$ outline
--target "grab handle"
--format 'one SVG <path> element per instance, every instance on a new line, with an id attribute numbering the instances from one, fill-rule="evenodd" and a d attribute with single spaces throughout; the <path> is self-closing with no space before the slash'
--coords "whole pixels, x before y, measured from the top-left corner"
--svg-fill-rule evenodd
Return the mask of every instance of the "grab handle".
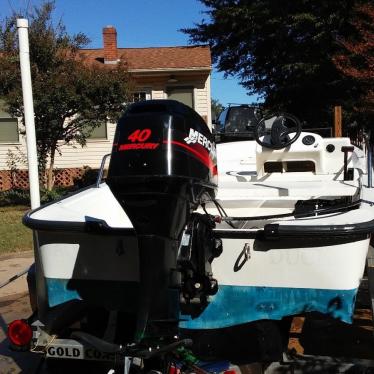
<path id="1" fill-rule="evenodd" d="M 348 154 L 349 152 L 353 152 L 354 148 L 353 146 L 342 146 L 341 150 L 344 154 L 344 181 L 351 180 L 353 180 L 353 175 L 348 169 Z"/>

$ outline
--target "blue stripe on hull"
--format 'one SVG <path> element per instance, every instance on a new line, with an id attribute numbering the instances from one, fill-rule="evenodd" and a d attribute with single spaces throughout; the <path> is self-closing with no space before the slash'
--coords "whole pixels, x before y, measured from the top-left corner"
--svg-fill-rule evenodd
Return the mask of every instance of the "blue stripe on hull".
<path id="1" fill-rule="evenodd" d="M 188 316 L 181 316 L 185 321 L 180 323 L 180 328 L 193 329 L 209 329 L 222 328 L 263 319 L 272 319 L 279 320 L 286 316 L 315 311 L 328 314 L 345 322 L 351 323 L 357 289 L 349 290 L 335 290 L 300 288 L 255 287 L 251 286 L 233 286 L 221 285 L 217 294 L 212 297 L 211 301 L 199 317 L 192 319 Z M 76 289 L 71 289 L 68 285 L 69 280 L 46 278 L 49 306 L 52 307 L 74 299 L 82 299 Z"/>
<path id="2" fill-rule="evenodd" d="M 76 300 L 80 300 L 81 298 L 78 292 L 74 289 L 69 289 L 68 284 L 69 280 L 64 279 L 50 278 L 46 278 L 46 283 L 48 295 L 48 303 L 50 307 L 53 307 L 68 301 L 78 299 Z"/>
<path id="3" fill-rule="evenodd" d="M 351 323 L 354 310 L 355 300 L 357 289 L 349 290 L 335 290 L 299 288 L 258 287 L 250 286 L 233 286 L 221 285 L 218 292 L 212 299 L 210 303 L 198 318 L 192 319 L 188 316 L 182 316 L 186 321 L 180 323 L 180 328 L 193 329 L 209 329 L 222 328 L 263 319 L 272 319 L 279 320 L 286 316 L 298 314 L 305 312 L 317 311 L 328 314 L 345 322 Z"/>

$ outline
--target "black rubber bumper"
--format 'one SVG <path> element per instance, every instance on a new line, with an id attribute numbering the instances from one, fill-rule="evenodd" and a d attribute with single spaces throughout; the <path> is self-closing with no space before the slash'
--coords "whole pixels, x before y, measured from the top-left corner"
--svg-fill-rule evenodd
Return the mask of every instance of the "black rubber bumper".
<path id="1" fill-rule="evenodd" d="M 242 229 L 225 229 L 227 230 L 218 229 L 214 230 L 216 238 L 249 239 L 276 240 L 284 238 L 307 238 L 319 237 L 346 237 L 346 238 L 359 236 L 363 238 L 369 236 L 374 230 L 374 220 L 371 221 L 353 224 L 335 225 L 291 225 L 269 224 L 265 225 L 263 229 L 256 230 L 252 229 L 248 230 Z"/>
<path id="2" fill-rule="evenodd" d="M 265 225 L 263 229 L 214 229 L 215 237 L 225 239 L 251 239 L 274 240 L 283 238 L 328 237 L 338 237 L 367 236 L 374 232 L 374 220 L 365 222 L 340 225 L 291 225 L 269 224 Z M 34 219 L 30 216 L 38 210 L 37 209 L 27 213 L 23 218 L 23 223 L 28 227 L 34 230 L 43 231 L 55 231 L 82 232 L 103 235 L 107 235 L 136 236 L 135 228 L 114 228 L 110 226 L 103 220 L 88 220 L 85 222 L 63 221 L 42 220 Z"/>

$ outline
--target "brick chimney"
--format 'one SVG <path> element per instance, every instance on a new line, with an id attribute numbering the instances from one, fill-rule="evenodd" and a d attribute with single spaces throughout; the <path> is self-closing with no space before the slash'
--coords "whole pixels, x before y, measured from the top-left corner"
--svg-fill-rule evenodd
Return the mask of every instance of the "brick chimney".
<path id="1" fill-rule="evenodd" d="M 117 40 L 117 33 L 115 27 L 109 25 L 103 28 L 103 33 L 104 55 L 104 63 L 107 64 L 116 64 L 118 61 Z"/>

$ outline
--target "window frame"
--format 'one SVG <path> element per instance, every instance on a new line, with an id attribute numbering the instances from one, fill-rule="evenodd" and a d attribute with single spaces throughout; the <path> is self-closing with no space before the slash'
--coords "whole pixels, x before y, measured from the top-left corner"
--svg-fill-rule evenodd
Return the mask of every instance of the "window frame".
<path id="1" fill-rule="evenodd" d="M 141 88 L 136 90 L 135 90 L 131 92 L 132 100 L 128 103 L 135 103 L 143 101 L 151 100 L 152 98 L 152 90 L 149 88 Z M 144 94 L 145 97 L 144 100 L 139 100 L 135 101 L 133 96 L 137 94 Z"/>
<path id="2" fill-rule="evenodd" d="M 14 122 L 16 128 L 17 140 L 3 140 L 5 141 L 0 140 L 0 146 L 3 145 L 19 145 L 20 143 L 20 139 L 19 122 L 18 118 L 14 117 L 13 117 L 3 109 L 4 101 L 0 99 L 0 123 L 2 122 L 6 122 L 7 120 L 11 122 L 15 121 Z"/>

